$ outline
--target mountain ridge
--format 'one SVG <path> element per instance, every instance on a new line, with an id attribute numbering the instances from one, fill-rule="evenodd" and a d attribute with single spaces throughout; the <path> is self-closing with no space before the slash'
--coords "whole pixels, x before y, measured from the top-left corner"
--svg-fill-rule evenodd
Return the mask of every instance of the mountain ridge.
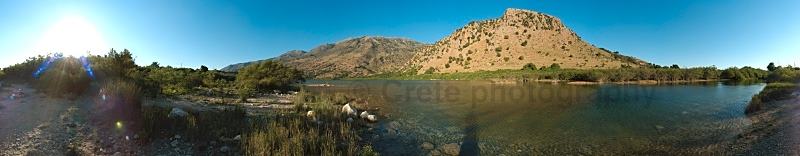
<path id="1" fill-rule="evenodd" d="M 444 73 L 486 71 L 506 69 L 519 69 L 528 63 L 541 67 L 557 64 L 562 68 L 581 69 L 606 69 L 647 66 L 649 63 L 636 58 L 619 54 L 606 49 L 597 47 L 585 41 L 554 16 L 531 10 L 508 8 L 499 18 L 473 21 L 432 44 L 427 44 L 406 38 L 398 37 L 364 36 L 347 38 L 336 42 L 319 45 L 308 51 L 293 50 L 273 58 L 230 65 L 221 70 L 233 72 L 249 64 L 272 60 L 297 68 L 306 72 L 308 76 L 315 78 L 333 78 L 360 77 L 402 71 L 415 71 L 419 74 L 427 72 Z"/>

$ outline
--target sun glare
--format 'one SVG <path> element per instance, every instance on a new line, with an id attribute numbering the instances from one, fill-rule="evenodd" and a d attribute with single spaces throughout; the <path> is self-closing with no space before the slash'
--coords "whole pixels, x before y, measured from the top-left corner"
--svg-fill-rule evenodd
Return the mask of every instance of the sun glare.
<path id="1" fill-rule="evenodd" d="M 94 26 L 86 19 L 80 16 L 67 16 L 58 21 L 47 30 L 35 48 L 35 51 L 45 55 L 52 53 L 61 53 L 67 56 L 83 56 L 89 54 L 99 54 L 103 51 L 108 49 L 101 35 Z"/>

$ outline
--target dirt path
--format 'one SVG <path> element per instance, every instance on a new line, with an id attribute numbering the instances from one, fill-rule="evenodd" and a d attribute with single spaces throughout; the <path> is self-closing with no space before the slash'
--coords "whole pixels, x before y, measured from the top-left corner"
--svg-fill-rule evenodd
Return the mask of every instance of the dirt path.
<path id="1" fill-rule="evenodd" d="M 0 155 L 120 155 L 135 155 L 137 147 L 133 137 L 119 135 L 108 128 L 103 128 L 91 120 L 91 109 L 94 104 L 94 97 L 92 93 L 96 93 L 97 89 L 91 89 L 79 97 L 73 100 L 56 97 L 51 97 L 39 92 L 27 85 L 17 84 L 3 87 L 0 91 Z"/>
<path id="2" fill-rule="evenodd" d="M 48 97 L 40 93 L 26 85 L 11 85 L 0 90 L 0 108 L 0 139 L 0 155 L 63 155 L 67 152 L 68 145 L 77 133 L 76 132 L 79 123 L 75 123 L 71 120 L 75 113 L 76 107 L 74 102 L 56 99 Z"/>
<path id="3" fill-rule="evenodd" d="M 778 101 L 771 103 L 777 107 L 772 110 L 768 110 L 764 113 L 758 115 L 756 119 L 760 120 L 759 122 L 754 124 L 752 134 L 748 134 L 749 137 L 757 138 L 749 150 L 743 153 L 747 155 L 800 155 L 800 132 L 800 95 L 800 90 L 796 90 L 791 99 Z"/>

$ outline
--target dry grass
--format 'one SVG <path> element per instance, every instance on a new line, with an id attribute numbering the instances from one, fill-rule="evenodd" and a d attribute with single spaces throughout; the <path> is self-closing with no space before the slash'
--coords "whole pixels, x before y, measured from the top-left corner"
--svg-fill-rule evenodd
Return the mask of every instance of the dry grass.
<path id="1" fill-rule="evenodd" d="M 334 104 L 337 100 L 346 99 L 346 97 L 310 96 L 302 92 L 297 95 L 296 102 L 301 102 L 294 113 L 286 116 L 276 117 L 268 117 L 262 118 L 253 123 L 250 131 L 243 136 L 242 148 L 246 155 L 377 155 L 370 145 L 362 147 L 358 141 L 358 137 L 356 129 L 362 126 L 360 122 L 347 122 L 346 117 L 341 115 L 337 110 Z M 305 112 L 309 110 L 316 112 L 317 116 L 315 119 L 305 117 Z"/>

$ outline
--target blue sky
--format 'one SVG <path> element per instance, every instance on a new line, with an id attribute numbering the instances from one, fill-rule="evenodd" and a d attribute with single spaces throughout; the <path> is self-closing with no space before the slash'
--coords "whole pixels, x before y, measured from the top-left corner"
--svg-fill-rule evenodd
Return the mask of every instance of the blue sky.
<path id="1" fill-rule="evenodd" d="M 367 0 L 359 1 L 306 0 L 276 1 L 96 1 L 0 1 L 0 67 L 20 62 L 25 58 L 37 54 L 31 49 L 43 40 L 44 32 L 65 17 L 79 16 L 94 27 L 107 48 L 129 48 L 136 56 L 137 64 L 146 65 L 154 61 L 167 65 L 198 68 L 201 64 L 214 68 L 221 68 L 229 64 L 273 57 L 292 49 L 308 50 L 318 45 L 364 35 L 401 37 L 432 43 L 471 21 L 499 17 L 507 7 L 535 10 L 557 16 L 584 39 L 593 44 L 662 65 L 677 64 L 684 66 L 754 66 L 762 68 L 771 61 L 781 64 L 800 64 L 800 1 L 794 0 L 757 1 L 753 0 L 681 0 L 657 1 L 535 0 L 468 1 L 460 0 L 434 1 L 414 0 L 392 1 Z"/>

